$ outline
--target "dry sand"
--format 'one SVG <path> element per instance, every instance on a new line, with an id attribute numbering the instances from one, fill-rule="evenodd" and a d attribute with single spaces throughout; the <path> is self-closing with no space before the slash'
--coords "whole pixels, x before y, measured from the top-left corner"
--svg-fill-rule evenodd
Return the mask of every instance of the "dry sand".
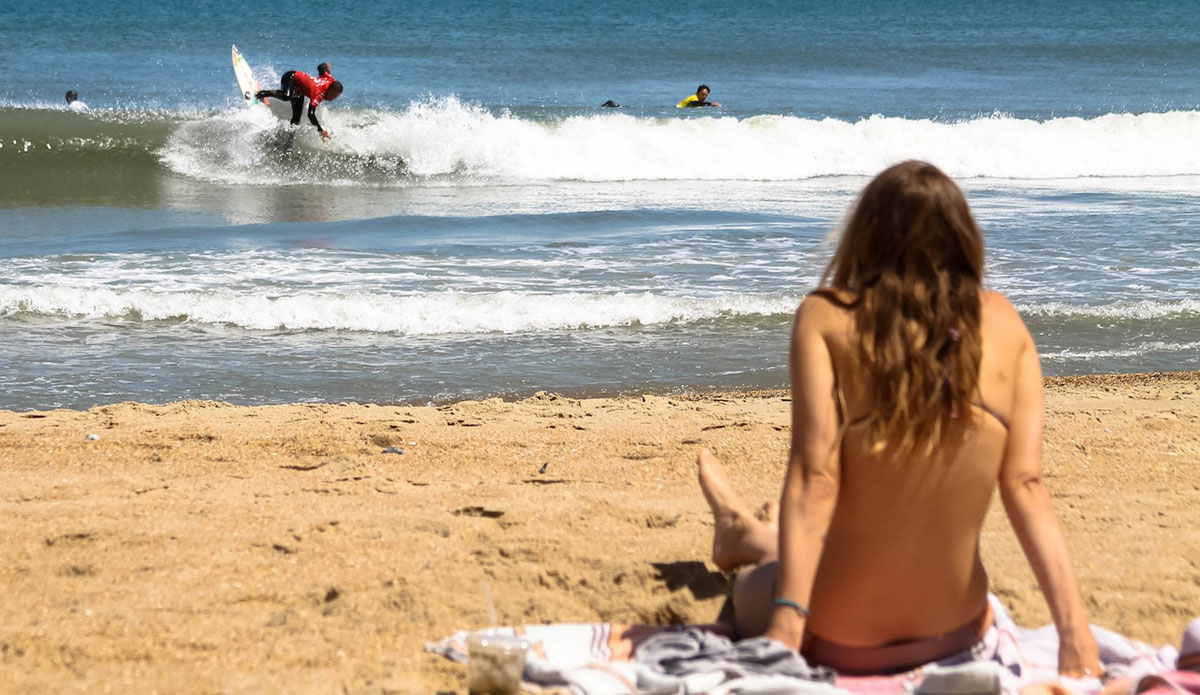
<path id="1" fill-rule="evenodd" d="M 308 405 L 237 407 L 219 403 L 121 404 L 81 411 L 0 412 L 0 686 L 4 693 L 120 692 L 223 693 L 464 693 L 464 667 L 423 652 L 424 642 L 490 622 L 483 586 L 489 585 L 499 623 L 616 621 L 654 623 L 711 621 L 720 609 L 727 580 L 708 563 L 712 519 L 695 482 L 694 453 L 704 445 L 720 454 L 736 487 L 754 504 L 778 495 L 788 440 L 788 404 L 783 393 L 574 400 L 544 394 L 516 403 L 494 400 L 435 407 Z M 1093 621 L 1155 644 L 1175 643 L 1186 621 L 1200 610 L 1200 373 L 1047 379 L 1046 471 L 1073 552 Z M 999 506 L 993 505 L 982 546 L 993 586 L 1023 625 L 1043 624 L 1048 613 Z"/>

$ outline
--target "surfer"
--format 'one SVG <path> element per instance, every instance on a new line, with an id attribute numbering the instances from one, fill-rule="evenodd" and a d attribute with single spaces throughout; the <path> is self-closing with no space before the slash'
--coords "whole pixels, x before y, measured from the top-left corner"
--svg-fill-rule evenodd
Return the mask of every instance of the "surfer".
<path id="1" fill-rule="evenodd" d="M 76 112 L 87 111 L 89 107 L 83 102 L 78 99 L 78 93 L 74 90 L 67 90 L 65 97 L 68 108 Z"/>
<path id="2" fill-rule="evenodd" d="M 677 104 L 677 108 L 704 107 L 720 107 L 721 103 L 706 101 L 711 89 L 707 85 L 701 84 L 697 89 L 696 93 L 689 96 Z"/>
<path id="3" fill-rule="evenodd" d="M 321 126 L 316 116 L 316 109 L 324 101 L 335 101 L 343 90 L 343 85 L 332 76 L 328 62 L 322 62 L 317 69 L 319 75 L 315 78 L 307 73 L 296 71 L 288 71 L 281 76 L 281 90 L 262 90 L 255 93 L 255 98 L 271 97 L 290 101 L 292 106 L 291 125 L 298 125 L 305 97 L 309 98 L 308 117 L 311 124 L 315 126 L 324 140 L 329 140 L 331 134 Z"/>

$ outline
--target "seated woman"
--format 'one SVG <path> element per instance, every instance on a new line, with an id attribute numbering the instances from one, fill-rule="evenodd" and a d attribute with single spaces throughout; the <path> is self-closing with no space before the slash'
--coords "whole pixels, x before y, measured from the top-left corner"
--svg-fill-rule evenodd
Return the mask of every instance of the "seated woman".
<path id="1" fill-rule="evenodd" d="M 1100 675 L 1098 650 L 1089 628 L 1063 534 L 1042 479 L 1043 392 L 1039 360 L 1033 341 L 1016 310 L 1000 293 L 982 289 L 983 242 L 961 190 L 930 163 L 908 161 L 885 170 L 866 187 L 847 220 L 842 239 L 818 289 L 802 302 L 795 315 L 789 361 L 792 393 L 791 451 L 781 501 L 765 521 L 757 518 L 730 487 L 716 459 L 707 450 L 699 453 L 699 480 L 716 520 L 712 560 L 722 569 L 753 565 L 739 576 L 732 593 L 737 630 L 743 638 L 764 634 L 799 650 L 811 664 L 828 666 L 847 674 L 893 673 L 971 650 L 991 627 L 987 576 L 979 556 L 981 528 L 995 487 L 1049 606 L 1060 639 L 1059 672 L 1069 676 Z"/>

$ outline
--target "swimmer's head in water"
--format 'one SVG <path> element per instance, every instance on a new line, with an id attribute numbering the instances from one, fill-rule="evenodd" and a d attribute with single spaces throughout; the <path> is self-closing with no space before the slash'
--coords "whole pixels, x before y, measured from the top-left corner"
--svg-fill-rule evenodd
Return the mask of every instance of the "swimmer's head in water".
<path id="1" fill-rule="evenodd" d="M 334 101 L 340 96 L 343 91 L 343 84 L 339 81 L 336 80 L 331 83 L 324 96 L 324 100 L 329 101 Z"/>
<path id="2" fill-rule="evenodd" d="M 331 72 L 330 64 L 327 62 L 321 62 L 317 67 L 318 75 L 321 76 L 328 74 Z"/>
<path id="3" fill-rule="evenodd" d="M 78 93 L 74 90 L 68 90 L 65 96 L 67 103 L 72 103 L 78 99 Z"/>
<path id="4" fill-rule="evenodd" d="M 702 84 L 697 88 L 696 94 L 698 98 L 702 101 L 706 100 L 710 92 L 710 88 L 706 85 Z"/>

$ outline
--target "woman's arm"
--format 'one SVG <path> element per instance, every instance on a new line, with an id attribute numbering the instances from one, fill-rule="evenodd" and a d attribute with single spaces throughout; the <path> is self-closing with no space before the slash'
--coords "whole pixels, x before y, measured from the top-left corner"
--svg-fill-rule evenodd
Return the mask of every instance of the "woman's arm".
<path id="1" fill-rule="evenodd" d="M 1008 437 L 999 479 L 1001 497 L 1008 517 L 1045 597 L 1060 638 L 1059 674 L 1076 677 L 1101 674 L 1097 645 L 1088 626 L 1088 617 L 1082 601 L 1064 535 L 1042 477 L 1043 398 L 1042 375 L 1035 345 L 1013 307 L 1005 302 L 1014 331 L 1021 336 Z"/>
<path id="2" fill-rule="evenodd" d="M 792 396 L 791 453 L 780 506 L 779 573 L 775 597 L 808 607 L 814 579 L 838 495 L 840 472 L 838 445 L 838 418 L 834 394 L 835 378 L 831 354 L 822 330 L 829 325 L 829 312 L 834 311 L 824 300 L 809 296 L 796 312 L 789 359 Z M 791 605 L 775 605 L 767 635 L 797 650 L 801 644 L 806 616 Z"/>

